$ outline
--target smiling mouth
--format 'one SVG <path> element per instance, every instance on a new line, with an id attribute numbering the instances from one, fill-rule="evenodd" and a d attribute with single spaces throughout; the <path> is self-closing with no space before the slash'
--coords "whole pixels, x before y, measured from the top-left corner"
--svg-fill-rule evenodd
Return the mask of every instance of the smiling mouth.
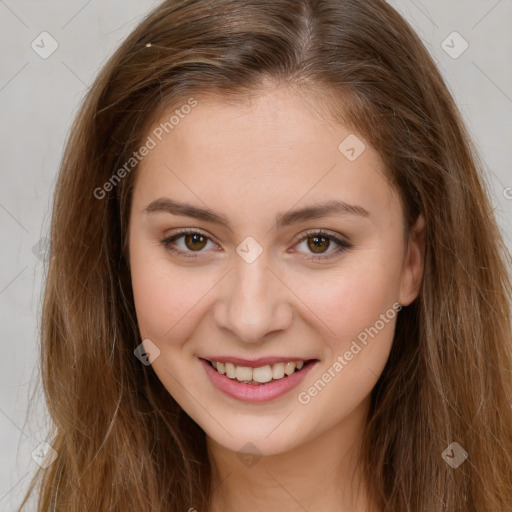
<path id="1" fill-rule="evenodd" d="M 308 366 L 315 363 L 317 360 L 300 361 L 283 363 L 276 363 L 254 368 L 245 366 L 241 366 L 226 362 L 227 363 L 206 360 L 214 370 L 230 379 L 241 383 L 254 385 L 258 386 L 285 379 L 291 375 L 302 371 Z"/>

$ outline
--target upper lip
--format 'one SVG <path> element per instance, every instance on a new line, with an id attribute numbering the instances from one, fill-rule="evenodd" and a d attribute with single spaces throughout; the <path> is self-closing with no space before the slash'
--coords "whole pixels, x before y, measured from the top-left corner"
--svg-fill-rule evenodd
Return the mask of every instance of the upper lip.
<path id="1" fill-rule="evenodd" d="M 209 356 L 202 358 L 208 361 L 213 362 L 231 363 L 238 366 L 250 367 L 255 368 L 267 365 L 272 365 L 276 363 L 299 362 L 301 361 L 305 363 L 312 359 L 306 359 L 299 357 L 267 357 L 249 360 L 247 359 L 228 356 Z"/>

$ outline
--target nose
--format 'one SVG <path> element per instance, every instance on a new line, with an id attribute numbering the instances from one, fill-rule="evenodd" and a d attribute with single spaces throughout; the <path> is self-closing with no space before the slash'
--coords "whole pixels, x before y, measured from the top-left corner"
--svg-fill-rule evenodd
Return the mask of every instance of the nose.
<path id="1" fill-rule="evenodd" d="M 268 261 L 262 255 L 256 261 L 249 263 L 238 257 L 233 269 L 226 277 L 222 291 L 222 296 L 216 304 L 214 312 L 214 320 L 218 328 L 230 331 L 234 337 L 240 341 L 252 344 L 265 341 L 271 333 L 286 330 L 291 323 L 293 316 L 293 308 L 290 300 L 293 294 L 283 281 L 275 270 L 267 265 Z"/>

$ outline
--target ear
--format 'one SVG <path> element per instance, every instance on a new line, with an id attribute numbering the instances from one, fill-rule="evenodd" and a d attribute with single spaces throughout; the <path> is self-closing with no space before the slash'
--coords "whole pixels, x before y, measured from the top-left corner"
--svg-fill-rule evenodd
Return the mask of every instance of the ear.
<path id="1" fill-rule="evenodd" d="M 400 288 L 399 303 L 405 307 L 414 301 L 418 295 L 420 290 L 424 266 L 425 220 L 421 212 L 410 234 L 403 267 Z"/>

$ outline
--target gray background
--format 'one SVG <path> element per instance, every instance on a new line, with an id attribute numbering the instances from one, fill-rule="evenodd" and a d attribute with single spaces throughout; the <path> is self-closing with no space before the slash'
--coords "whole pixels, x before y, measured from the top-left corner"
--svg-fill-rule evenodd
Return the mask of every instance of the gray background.
<path id="1" fill-rule="evenodd" d="M 37 465 L 31 454 L 46 437 L 48 425 L 39 383 L 38 350 L 42 285 L 44 278 L 44 237 L 48 234 L 51 199 L 59 163 L 69 128 L 80 102 L 103 63 L 147 11 L 158 4 L 158 0 L 0 0 L 0 156 L 0 222 L 1 242 L 0 265 L 0 336 L 2 352 L 0 369 L 0 511 L 15 511 Z M 401 12 L 417 31 L 437 63 L 464 117 L 484 161 L 497 217 L 508 247 L 512 247 L 512 31 L 512 0 L 431 0 L 423 3 L 418 0 L 392 0 L 391 4 Z M 455 30 L 469 43 L 468 49 L 455 59 L 441 45 Z M 45 30 L 58 42 L 58 49 L 45 60 L 30 46 L 34 40 L 42 46 L 40 35 Z M 446 41 L 452 53 L 460 50 L 462 41 L 457 36 Z"/>

